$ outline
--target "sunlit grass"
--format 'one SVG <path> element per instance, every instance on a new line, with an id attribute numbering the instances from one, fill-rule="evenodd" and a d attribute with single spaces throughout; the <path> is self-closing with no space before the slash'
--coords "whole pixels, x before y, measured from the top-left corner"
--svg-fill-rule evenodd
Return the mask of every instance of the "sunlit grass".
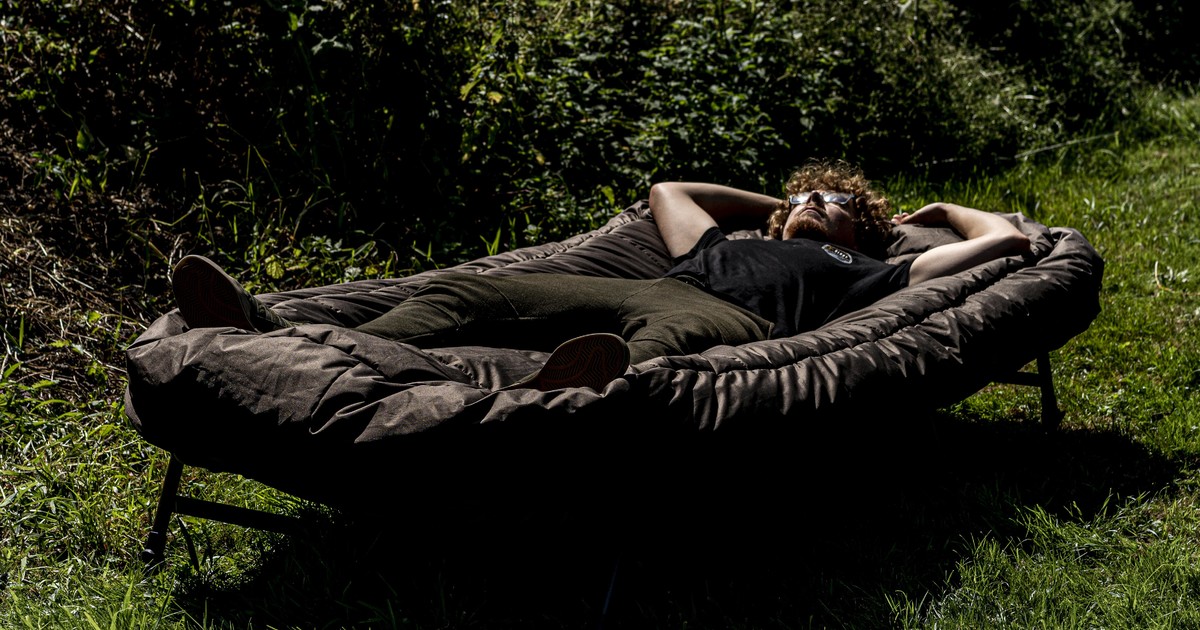
<path id="1" fill-rule="evenodd" d="M 936 186 L 913 180 L 887 182 L 889 190 L 906 205 L 946 199 L 991 210 L 1021 211 L 1046 224 L 1078 227 L 1107 261 L 1101 314 L 1090 329 L 1051 355 L 1060 404 L 1066 413 L 1061 430 L 1047 436 L 1037 428 L 1039 398 L 1023 388 L 996 385 L 913 428 L 907 440 L 884 448 L 863 437 L 864 460 L 797 487 L 787 522 L 753 523 L 749 533 L 706 532 L 695 546 L 672 548 L 673 536 L 635 519 L 620 533 L 595 529 L 590 516 L 523 517 L 439 532 L 422 530 L 436 515 L 407 514 L 385 527 L 345 524 L 339 516 L 309 511 L 314 530 L 289 538 L 189 518 L 175 521 L 165 569 L 147 574 L 138 561 L 167 456 L 142 441 L 123 416 L 118 375 L 98 380 L 92 398 L 8 362 L 0 387 L 0 628 L 349 627 L 577 627 L 597 620 L 616 558 L 620 560 L 613 614 L 635 625 L 721 627 L 1194 627 L 1200 623 L 1200 408 L 1200 220 L 1195 199 L 1200 188 L 1200 100 L 1163 98 L 1147 128 L 1062 148 L 1000 174 Z M 309 510 L 272 490 L 235 477 L 190 471 L 188 487 L 206 497 L 275 510 Z M 310 266 L 312 281 L 335 282 L 372 252 L 322 241 L 298 241 L 290 255 Z M 20 321 L 5 321 L 6 340 L 18 360 L 27 344 Z M 270 251 L 237 269 L 270 276 Z M 238 256 L 214 238 L 206 242 L 231 261 Z M 680 529 L 692 537 L 705 523 L 690 523 Z M 836 488 L 830 496 L 815 491 L 818 484 Z M 254 230 L 237 237 L 253 246 Z"/>
<path id="2" fill-rule="evenodd" d="M 1108 493 L 1101 507 L 1080 508 L 1061 497 L 1053 508 L 1007 501 L 1001 516 L 1021 534 L 1007 538 L 979 532 L 953 572 L 948 573 L 945 593 L 930 599 L 926 593 L 903 593 L 890 598 L 898 622 L 905 627 L 1193 627 L 1200 619 L 1200 544 L 1198 529 L 1200 426 L 1195 394 L 1200 380 L 1200 286 L 1192 275 L 1200 268 L 1200 220 L 1195 199 L 1200 186 L 1200 136 L 1197 132 L 1200 103 L 1192 100 L 1162 103 L 1157 127 L 1171 132 L 1139 143 L 1112 138 L 1090 149 L 1097 154 L 1049 166 L 1021 166 L 987 184 L 969 183 L 965 195 L 981 208 L 1024 211 L 1047 224 L 1076 226 L 1094 243 L 1107 262 L 1101 314 L 1090 329 L 1053 354 L 1060 404 L 1066 412 L 1064 435 L 1108 435 L 1154 454 L 1154 460 L 1099 458 L 1110 470 L 1091 474 L 1112 488 L 1076 488 L 1082 496 Z M 993 387 L 958 406 L 955 413 L 965 422 L 1007 422 L 1036 410 L 1036 399 L 1011 387 Z M 1161 475 L 1163 466 L 1175 473 L 1157 483 L 1141 484 L 1131 480 Z M 1028 467 L 1045 469 L 1030 452 Z"/>

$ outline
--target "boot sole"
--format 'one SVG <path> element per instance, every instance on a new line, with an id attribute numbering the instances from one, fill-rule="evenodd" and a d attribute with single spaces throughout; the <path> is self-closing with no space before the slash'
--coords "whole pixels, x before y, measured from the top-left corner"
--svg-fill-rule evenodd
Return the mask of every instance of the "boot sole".
<path id="1" fill-rule="evenodd" d="M 521 387 L 537 389 L 543 391 L 576 387 L 587 387 L 600 392 L 608 383 L 623 375 L 629 364 L 629 352 L 627 344 L 620 336 L 606 333 L 594 333 L 570 339 L 557 347 L 539 371 L 511 387 Z"/>
<path id="2" fill-rule="evenodd" d="M 237 282 L 212 261 L 202 256 L 190 255 L 183 258 L 173 269 L 172 282 L 178 308 L 190 328 L 232 327 L 247 330 L 256 330 L 248 316 Z"/>

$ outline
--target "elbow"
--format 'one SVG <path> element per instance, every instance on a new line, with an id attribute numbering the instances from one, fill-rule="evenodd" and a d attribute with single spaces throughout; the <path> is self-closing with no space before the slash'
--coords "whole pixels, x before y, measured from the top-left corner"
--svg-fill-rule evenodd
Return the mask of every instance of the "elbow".
<path id="1" fill-rule="evenodd" d="M 1031 242 L 1028 236 L 1015 230 L 1004 240 L 1003 249 L 1006 253 L 1003 255 L 1022 255 L 1031 252 Z"/>
<path id="2" fill-rule="evenodd" d="M 669 196 L 676 185 L 676 182 L 660 182 L 652 185 L 650 189 L 649 200 L 652 206 L 656 204 L 656 202 L 661 202 L 664 197 Z"/>
<path id="3" fill-rule="evenodd" d="M 668 185 L 664 183 L 656 183 L 651 186 L 649 193 L 649 204 L 651 212 L 654 213 L 656 209 L 661 207 L 662 203 L 662 199 L 666 192 L 665 187 Z"/>
<path id="4" fill-rule="evenodd" d="M 990 260 L 1010 256 L 1020 256 L 1031 252 L 1031 241 L 1025 234 L 1014 229 L 1010 232 L 994 235 L 986 239 L 980 251 L 985 254 L 981 260 Z"/>
<path id="5" fill-rule="evenodd" d="M 677 191 L 680 185 L 676 182 L 660 182 L 652 185 L 650 189 L 649 198 L 649 206 L 652 214 L 656 216 L 669 204 L 669 200 Z"/>

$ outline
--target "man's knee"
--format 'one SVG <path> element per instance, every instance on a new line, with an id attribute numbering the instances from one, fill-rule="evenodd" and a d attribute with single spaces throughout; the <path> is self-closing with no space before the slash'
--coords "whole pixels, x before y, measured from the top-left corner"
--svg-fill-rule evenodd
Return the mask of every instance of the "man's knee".
<path id="1" fill-rule="evenodd" d="M 742 313 L 725 311 L 711 312 L 682 310 L 647 323 L 631 337 L 633 341 L 645 344 L 647 348 L 656 348 L 657 356 L 698 353 L 718 345 L 740 345 L 769 338 L 769 325 L 763 325 Z"/>
<path id="2" fill-rule="evenodd" d="M 645 345 L 647 352 L 658 352 L 654 356 L 697 353 L 717 345 L 739 345 L 768 338 L 771 326 L 768 321 L 728 302 L 675 279 L 664 279 L 654 282 L 625 304 L 626 337 L 632 341 L 631 348 L 639 344 Z"/>

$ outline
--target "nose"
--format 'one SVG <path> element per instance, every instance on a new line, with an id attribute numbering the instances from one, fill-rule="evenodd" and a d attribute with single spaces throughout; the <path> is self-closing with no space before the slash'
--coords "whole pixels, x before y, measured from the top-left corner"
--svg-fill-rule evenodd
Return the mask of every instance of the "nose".
<path id="1" fill-rule="evenodd" d="M 815 205 L 820 208 L 825 208 L 825 201 L 822 194 L 817 191 L 810 191 L 808 201 L 807 199 L 807 204 Z"/>

